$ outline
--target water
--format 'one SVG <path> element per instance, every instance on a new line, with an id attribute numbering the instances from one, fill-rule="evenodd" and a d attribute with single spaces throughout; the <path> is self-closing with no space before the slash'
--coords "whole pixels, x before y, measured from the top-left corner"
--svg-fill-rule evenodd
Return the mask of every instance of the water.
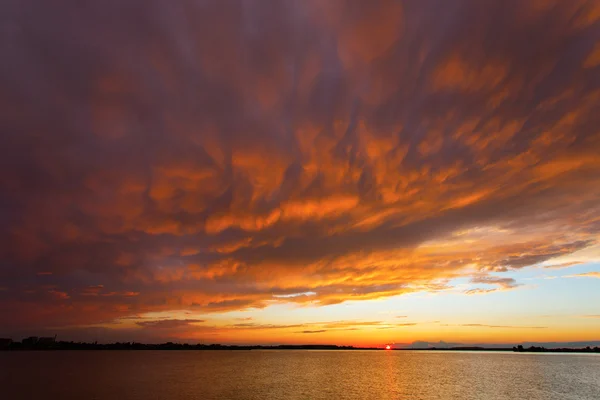
<path id="1" fill-rule="evenodd" d="M 404 400 L 459 399 L 497 400 L 508 399 L 551 400 L 600 399 L 600 356 L 596 355 L 389 351 L 192 351 L 0 352 L 0 391 L 3 399 L 117 400 L 252 399 L 400 399 Z"/>

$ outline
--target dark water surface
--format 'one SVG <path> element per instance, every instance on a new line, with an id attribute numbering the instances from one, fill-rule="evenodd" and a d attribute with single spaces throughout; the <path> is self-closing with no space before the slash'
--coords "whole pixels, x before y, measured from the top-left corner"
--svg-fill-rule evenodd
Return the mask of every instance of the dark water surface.
<path id="1" fill-rule="evenodd" d="M 267 350 L 261 351 L 118 351 L 0 352 L 0 398 L 8 400 L 26 399 L 97 400 L 269 399 L 467 399 L 495 400 L 510 399 L 549 400 L 554 399 L 600 399 L 600 356 L 592 355 L 389 351 L 320 351 Z"/>

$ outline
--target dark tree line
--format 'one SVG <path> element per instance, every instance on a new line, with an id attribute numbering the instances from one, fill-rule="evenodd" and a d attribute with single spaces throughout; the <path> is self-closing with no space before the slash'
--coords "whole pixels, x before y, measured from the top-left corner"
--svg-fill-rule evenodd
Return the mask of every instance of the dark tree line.
<path id="1" fill-rule="evenodd" d="M 106 344 L 66 341 L 57 341 L 57 342 L 45 344 L 24 342 L 13 342 L 2 348 L 2 350 L 108 350 L 244 350 L 279 349 L 296 350 L 300 349 L 313 350 L 354 350 L 359 348 L 348 346 L 324 345 L 282 345 L 272 346 L 250 345 L 231 345 L 211 344 L 207 345 L 203 344 L 183 344 L 170 342 L 159 344 L 147 344 L 135 342 L 121 342 Z"/>
<path id="2" fill-rule="evenodd" d="M 560 352 L 571 353 L 575 352 L 580 353 L 600 353 L 600 348 L 596 347 L 592 348 L 593 347 L 588 346 L 584 348 L 575 349 L 571 348 L 559 348 L 547 349 L 543 347 L 531 346 L 529 348 L 525 348 L 521 345 L 512 348 L 514 352 Z"/>

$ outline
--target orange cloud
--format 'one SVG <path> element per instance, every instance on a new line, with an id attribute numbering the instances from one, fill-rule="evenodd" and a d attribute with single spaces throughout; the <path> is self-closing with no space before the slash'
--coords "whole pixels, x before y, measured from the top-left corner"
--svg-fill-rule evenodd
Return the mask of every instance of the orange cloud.
<path id="1" fill-rule="evenodd" d="M 451 289 L 455 278 L 465 278 L 475 285 L 467 294 L 509 290 L 522 284 L 510 275 L 513 270 L 546 264 L 597 243 L 599 228 L 600 171 L 597 68 L 599 8 L 592 2 L 505 2 L 497 0 L 425 1 L 409 5 L 396 1 L 359 2 L 325 1 L 243 5 L 235 2 L 210 2 L 200 8 L 190 2 L 177 9 L 159 0 L 148 0 L 148 6 L 123 9 L 101 1 L 81 9 L 81 18 L 66 24 L 50 5 L 7 11 L 8 18 L 23 30 L 13 32 L 2 75 L 0 156 L 7 165 L 0 174 L 1 206 L 0 324 L 8 330 L 27 327 L 94 325 L 141 313 L 188 311 L 213 314 L 290 303 L 300 306 L 319 306 Z M 302 324 L 301 332 L 321 333 L 335 326 Z M 109 31 L 106 16 L 115 16 Z"/>

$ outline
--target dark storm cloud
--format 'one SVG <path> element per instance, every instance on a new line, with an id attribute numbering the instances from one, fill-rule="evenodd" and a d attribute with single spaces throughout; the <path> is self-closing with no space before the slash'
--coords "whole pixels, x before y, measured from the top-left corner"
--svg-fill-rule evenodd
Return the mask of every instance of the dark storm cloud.
<path id="1" fill-rule="evenodd" d="M 127 1 L 7 0 L 0 7 L 0 192 L 0 301 L 0 323 L 7 327 L 100 322 L 132 314 L 189 308 L 209 312 L 266 306 L 278 295 L 312 292 L 316 295 L 276 297 L 277 301 L 309 302 L 323 304 L 396 295 L 417 290 L 442 290 L 450 278 L 464 275 L 467 265 L 498 272 L 530 266 L 589 246 L 597 240 L 598 227 L 600 116 L 596 111 L 600 96 L 600 8 L 596 1 L 545 2 L 508 0 L 342 1 Z M 521 234 L 520 239 L 477 250 L 423 250 L 427 242 L 453 240 L 455 232 L 490 225 Z M 517 284 L 510 278 L 474 278 L 480 283 L 509 289 Z"/>

